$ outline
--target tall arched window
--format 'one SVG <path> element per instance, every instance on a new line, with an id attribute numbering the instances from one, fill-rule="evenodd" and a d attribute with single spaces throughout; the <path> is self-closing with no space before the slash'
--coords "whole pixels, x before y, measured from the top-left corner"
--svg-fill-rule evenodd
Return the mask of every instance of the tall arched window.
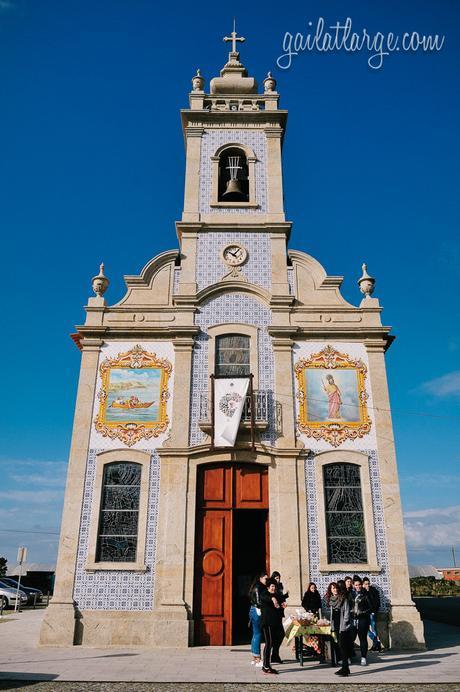
<path id="1" fill-rule="evenodd" d="M 218 198 L 218 202 L 245 202 L 249 201 L 249 182 L 248 165 L 245 153 L 243 150 L 236 147 L 231 147 L 223 151 L 220 156 L 219 161 Z"/>
<path id="2" fill-rule="evenodd" d="M 225 377 L 248 376 L 250 373 L 250 337 L 239 334 L 229 334 L 216 337 L 215 358 L 215 375 Z"/>
<path id="3" fill-rule="evenodd" d="M 139 509 L 139 503 L 141 483 L 141 464 L 129 462 L 117 462 L 104 465 L 102 488 L 96 555 L 96 562 L 135 562 L 137 553 Z"/>
<path id="4" fill-rule="evenodd" d="M 367 563 L 367 555 L 360 473 L 360 466 L 353 464 L 340 463 L 325 465 L 323 469 L 324 481 L 327 549 L 329 563 L 335 564 L 346 563 Z"/>

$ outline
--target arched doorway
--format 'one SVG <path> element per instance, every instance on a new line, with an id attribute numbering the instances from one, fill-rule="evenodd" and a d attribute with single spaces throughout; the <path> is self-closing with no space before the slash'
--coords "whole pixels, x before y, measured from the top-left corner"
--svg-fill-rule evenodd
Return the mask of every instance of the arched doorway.
<path id="1" fill-rule="evenodd" d="M 195 577 L 194 600 L 195 645 L 228 645 L 249 640 L 249 631 L 247 626 L 249 602 L 247 596 L 250 580 L 258 571 L 269 568 L 268 502 L 268 468 L 254 464 L 233 464 L 226 463 L 198 466 L 197 489 L 195 547 Z"/>

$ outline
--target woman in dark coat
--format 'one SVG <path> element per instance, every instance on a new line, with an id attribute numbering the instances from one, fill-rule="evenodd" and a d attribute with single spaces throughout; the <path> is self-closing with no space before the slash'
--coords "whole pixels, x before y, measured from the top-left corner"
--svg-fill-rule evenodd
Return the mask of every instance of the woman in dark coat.
<path id="1" fill-rule="evenodd" d="M 266 581 L 267 590 L 261 593 L 261 609 L 262 613 L 261 618 L 262 630 L 265 640 L 265 645 L 263 655 L 263 664 L 262 669 L 265 674 L 276 674 L 279 672 L 272 668 L 271 664 L 273 645 L 276 640 L 276 635 L 279 625 L 279 617 L 280 606 L 276 596 L 276 588 L 277 584 L 275 580 L 269 579 Z"/>
<path id="2" fill-rule="evenodd" d="M 302 606 L 305 611 L 313 613 L 317 615 L 322 605 L 321 597 L 318 591 L 315 583 L 311 582 L 310 583 L 304 595 L 302 601 Z"/>
<path id="3" fill-rule="evenodd" d="M 331 582 L 328 586 L 325 596 L 325 602 L 330 611 L 331 632 L 335 632 L 336 636 L 332 638 L 332 644 L 334 651 L 336 661 L 341 660 L 341 653 L 339 645 L 340 615 L 340 610 L 341 602 L 338 596 L 338 587 L 336 582 Z"/>
<path id="4" fill-rule="evenodd" d="M 338 639 L 342 664 L 336 675 L 345 677 L 350 675 L 349 660 L 352 654 L 354 629 L 352 615 L 353 602 L 343 580 L 339 580 L 336 587 L 332 591 L 329 601 L 331 611 L 330 615 L 331 625 L 331 632 L 335 634 Z"/>
<path id="5" fill-rule="evenodd" d="M 283 624 L 284 613 L 286 605 L 286 599 L 290 596 L 288 592 L 284 593 L 284 587 L 281 581 L 281 577 L 279 572 L 275 571 L 271 575 L 270 579 L 276 582 L 275 596 L 280 607 L 278 611 L 278 625 L 274 634 L 273 649 L 271 659 L 272 663 L 283 663 L 280 657 L 279 651 L 285 635 Z"/>

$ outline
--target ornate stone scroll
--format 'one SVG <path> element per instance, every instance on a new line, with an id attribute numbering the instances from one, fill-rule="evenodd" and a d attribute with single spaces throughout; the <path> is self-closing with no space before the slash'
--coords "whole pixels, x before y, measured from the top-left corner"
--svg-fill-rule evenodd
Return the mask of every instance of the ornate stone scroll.
<path id="1" fill-rule="evenodd" d="M 154 353 L 150 353 L 137 344 L 131 350 L 119 354 L 114 358 L 106 358 L 100 365 L 101 388 L 98 394 L 100 405 L 95 421 L 95 428 L 101 435 L 113 439 L 117 438 L 130 447 L 140 440 L 156 437 L 165 432 L 169 423 L 167 412 L 167 401 L 169 397 L 168 381 L 172 371 L 172 364 L 165 358 L 160 358 Z"/>
<path id="2" fill-rule="evenodd" d="M 304 434 L 317 440 L 323 439 L 336 448 L 347 439 L 353 440 L 369 434 L 372 423 L 367 410 L 368 395 L 365 386 L 367 368 L 361 359 L 351 359 L 347 354 L 340 352 L 328 345 L 319 352 L 299 360 L 295 365 L 295 374 L 297 382 L 297 397 L 299 401 L 298 430 Z"/>

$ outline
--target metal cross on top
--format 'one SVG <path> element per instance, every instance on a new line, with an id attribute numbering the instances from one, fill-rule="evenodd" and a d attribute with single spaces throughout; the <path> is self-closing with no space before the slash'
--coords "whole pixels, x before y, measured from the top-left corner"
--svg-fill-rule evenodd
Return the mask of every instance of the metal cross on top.
<path id="1" fill-rule="evenodd" d="M 233 29 L 233 30 L 230 37 L 225 36 L 223 40 L 226 42 L 232 41 L 232 52 L 235 53 L 237 52 L 237 45 L 236 47 L 237 42 L 244 42 L 246 38 L 242 37 L 237 37 L 236 26 L 236 22 L 234 18 Z"/>

